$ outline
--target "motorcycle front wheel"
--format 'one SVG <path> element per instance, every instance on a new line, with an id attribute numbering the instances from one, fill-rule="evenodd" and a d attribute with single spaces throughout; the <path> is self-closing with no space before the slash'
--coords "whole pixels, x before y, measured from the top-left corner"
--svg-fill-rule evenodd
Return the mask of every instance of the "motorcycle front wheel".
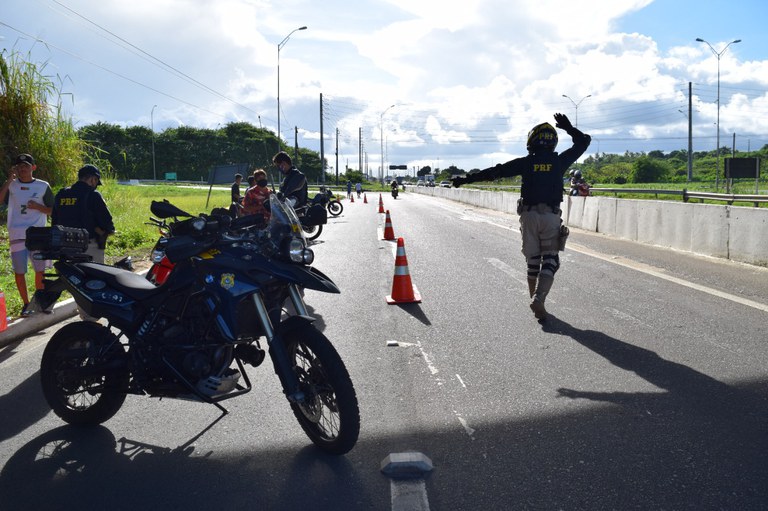
<path id="1" fill-rule="evenodd" d="M 335 455 L 341 455 L 350 451 L 357 442 L 360 426 L 360 417 L 356 393 L 345 365 L 330 341 L 311 324 L 304 327 L 293 329 L 285 335 L 286 349 L 305 399 L 302 403 L 292 403 L 291 408 L 301 427 L 313 443 L 325 452 Z"/>
<path id="2" fill-rule="evenodd" d="M 305 233 L 305 237 L 309 240 L 314 240 L 318 238 L 322 232 L 322 225 L 306 225 L 302 224 L 302 229 Z"/>
<path id="3" fill-rule="evenodd" d="M 68 324 L 55 333 L 47 345 L 42 356 L 40 373 L 43 395 L 55 414 L 69 424 L 78 425 L 94 425 L 102 423 L 114 416 L 125 401 L 129 378 L 127 369 L 117 369 L 122 365 L 114 362 L 125 356 L 124 350 L 107 328 L 97 323 L 82 321 Z"/>
<path id="4" fill-rule="evenodd" d="M 331 215 L 336 216 L 340 215 L 343 211 L 343 206 L 340 201 L 336 200 L 328 202 L 328 210 Z"/>

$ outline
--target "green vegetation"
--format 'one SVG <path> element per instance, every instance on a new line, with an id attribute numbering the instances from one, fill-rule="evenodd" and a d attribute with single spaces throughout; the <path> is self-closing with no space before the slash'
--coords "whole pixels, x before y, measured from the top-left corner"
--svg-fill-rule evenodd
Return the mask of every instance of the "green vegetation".
<path id="1" fill-rule="evenodd" d="M 25 61 L 18 53 L 7 54 L 4 50 L 0 55 L 0 141 L 4 176 L 14 158 L 21 153 L 30 153 L 35 157 L 38 168 L 34 175 L 54 185 L 73 181 L 88 149 L 78 137 L 70 120 L 63 117 L 60 92 L 52 80 L 43 74 L 43 68 Z M 56 103 L 50 104 L 52 98 Z"/>

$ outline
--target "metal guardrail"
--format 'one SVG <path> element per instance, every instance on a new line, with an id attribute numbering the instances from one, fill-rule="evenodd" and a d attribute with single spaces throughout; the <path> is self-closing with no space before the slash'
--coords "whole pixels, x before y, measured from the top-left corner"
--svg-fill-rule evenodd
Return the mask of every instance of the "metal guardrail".
<path id="1" fill-rule="evenodd" d="M 648 194 L 657 196 L 660 195 L 676 195 L 682 197 L 683 202 L 688 202 L 692 199 L 719 201 L 726 202 L 729 206 L 736 202 L 752 202 L 755 207 L 759 207 L 759 203 L 768 203 L 768 195 L 752 194 L 730 194 L 688 191 L 687 189 L 679 190 L 653 189 L 629 188 L 596 188 L 594 187 L 589 190 L 592 192 L 613 193 L 617 195 L 621 193 L 628 194 Z M 501 188 L 515 190 L 519 190 L 521 186 L 514 186 L 472 185 L 478 188 Z"/>
<path id="2" fill-rule="evenodd" d="M 726 202 L 729 206 L 736 202 L 752 202 L 755 207 L 759 207 L 759 203 L 768 203 L 768 195 L 742 194 L 728 194 L 705 192 L 691 192 L 686 189 L 680 190 L 659 190 L 641 189 L 619 188 L 592 188 L 591 192 L 620 193 L 631 193 L 644 194 L 665 195 L 680 195 L 685 203 L 691 199 L 710 200 Z"/>

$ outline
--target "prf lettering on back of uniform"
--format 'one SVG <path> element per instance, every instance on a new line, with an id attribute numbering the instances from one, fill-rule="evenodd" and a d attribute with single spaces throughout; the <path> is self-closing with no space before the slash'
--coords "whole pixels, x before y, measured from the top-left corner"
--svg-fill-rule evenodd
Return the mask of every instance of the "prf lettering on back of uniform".
<path id="1" fill-rule="evenodd" d="M 533 167 L 534 172 L 550 172 L 552 169 L 552 164 L 534 164 Z"/>
<path id="2" fill-rule="evenodd" d="M 78 198 L 68 198 L 64 197 L 66 198 L 60 198 L 59 205 L 62 206 L 72 206 L 76 205 L 77 199 Z"/>

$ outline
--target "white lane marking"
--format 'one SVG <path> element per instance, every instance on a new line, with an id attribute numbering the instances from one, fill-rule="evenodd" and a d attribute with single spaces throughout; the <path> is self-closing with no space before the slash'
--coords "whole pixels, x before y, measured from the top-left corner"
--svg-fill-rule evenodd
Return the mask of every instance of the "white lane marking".
<path id="1" fill-rule="evenodd" d="M 463 388 L 464 386 L 465 390 L 467 387 L 463 380 L 459 374 L 456 374 L 456 376 Z"/>
<path id="2" fill-rule="evenodd" d="M 432 361 L 427 353 L 423 348 L 420 341 L 416 343 L 416 344 L 428 368 L 433 376 L 439 373 L 439 371 Z"/>
<path id="3" fill-rule="evenodd" d="M 391 479 L 391 511 L 429 511 L 429 505 L 425 483 L 423 479 L 413 480 Z"/>
<path id="4" fill-rule="evenodd" d="M 523 278 L 520 271 L 516 269 L 504 262 L 495 258 L 486 258 L 486 261 L 490 264 L 495 268 L 503 272 L 511 277 L 518 282 L 522 284 L 527 285 L 527 278 Z"/>
<path id="5" fill-rule="evenodd" d="M 627 313 L 611 307 L 604 307 L 604 310 L 612 315 L 618 319 L 628 322 L 637 324 L 647 326 L 647 324 L 635 317 Z"/>
<path id="6" fill-rule="evenodd" d="M 464 429 L 466 433 L 467 433 L 471 440 L 475 441 L 474 435 L 476 430 L 470 427 L 467 422 L 458 412 L 454 410 L 454 413 L 457 418 Z"/>
<path id="7" fill-rule="evenodd" d="M 678 278 L 664 273 L 661 269 L 642 263 L 630 260 L 620 256 L 609 256 L 592 250 L 578 244 L 572 243 L 568 245 L 576 251 L 605 261 L 611 263 L 628 268 L 686 287 L 709 294 L 713 296 L 751 307 L 760 310 L 764 312 L 768 312 L 768 305 L 757 302 L 721 291 Z"/>

